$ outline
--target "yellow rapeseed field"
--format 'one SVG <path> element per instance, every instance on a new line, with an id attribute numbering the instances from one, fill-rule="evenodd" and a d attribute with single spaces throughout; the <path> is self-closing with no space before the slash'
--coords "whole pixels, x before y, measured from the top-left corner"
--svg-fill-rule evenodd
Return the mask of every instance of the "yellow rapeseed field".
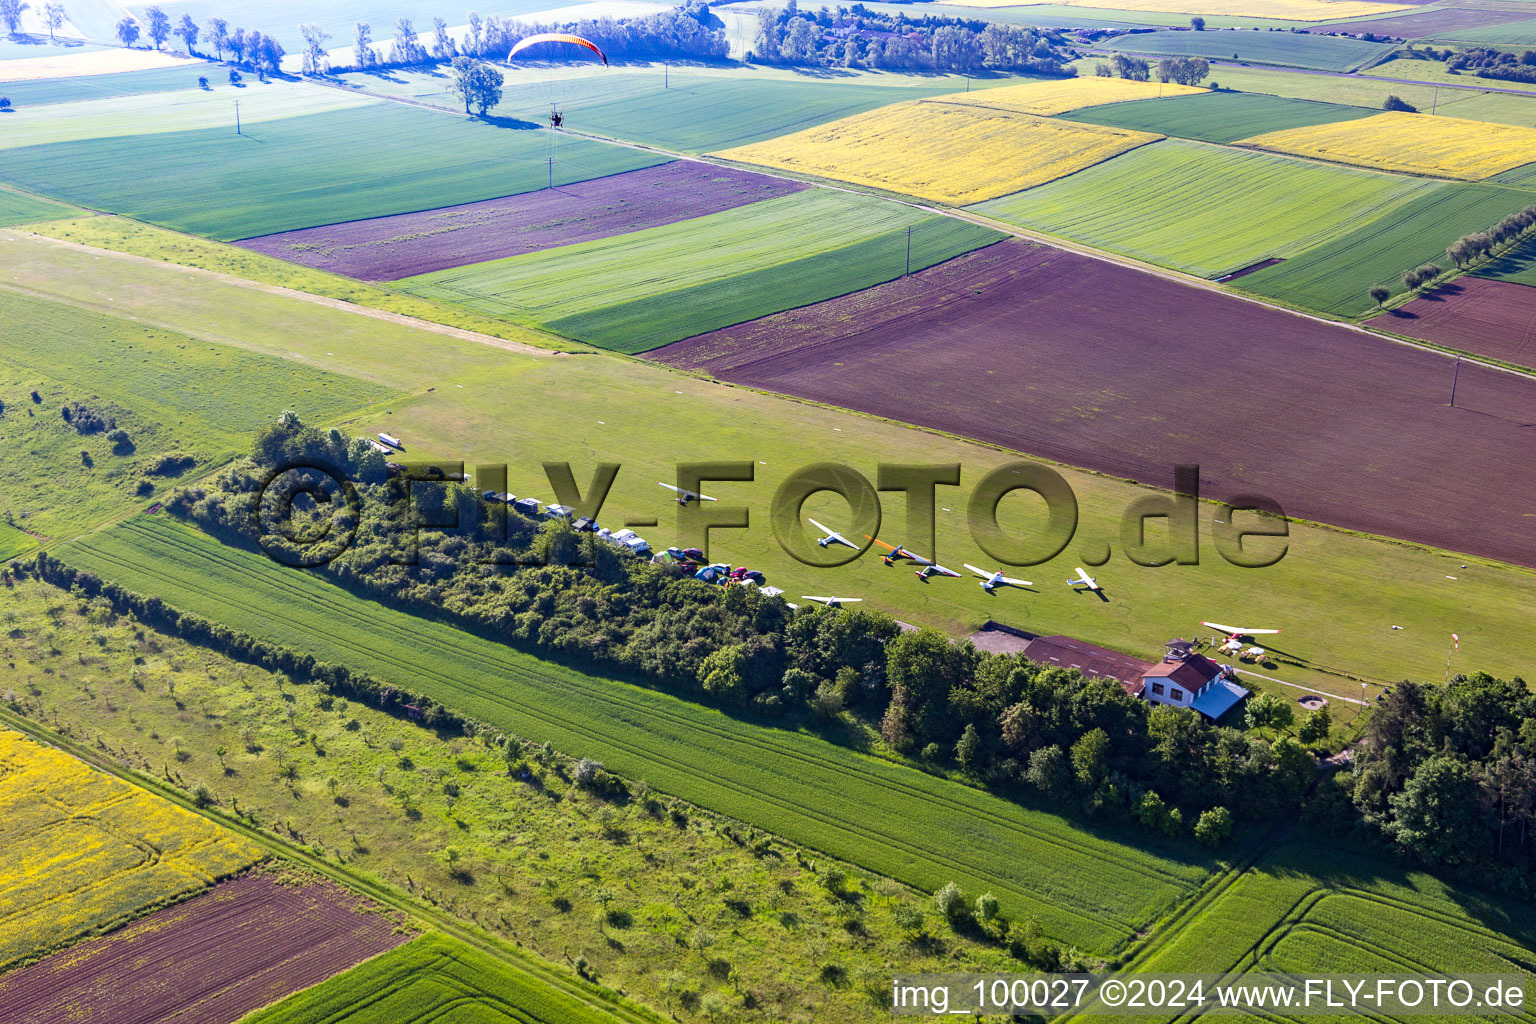
<path id="1" fill-rule="evenodd" d="M 261 850 L 236 835 L 147 792 L 91 768 L 71 756 L 37 744 L 15 732 L 0 729 L 0 890 L 0 968 L 151 905 L 204 887 L 257 861 Z"/>
<path id="2" fill-rule="evenodd" d="M 1080 76 L 1066 79 L 1028 81 L 1015 85 L 938 96 L 920 102 L 959 104 L 1047 116 L 1096 105 L 1163 97 L 1167 98 L 1204 93 L 1209 90 L 1174 83 L 1144 82 L 1115 77 Z"/>
<path id="3" fill-rule="evenodd" d="M 1248 17 L 1313 22 L 1378 15 L 1409 9 L 1412 5 L 1361 0 L 1048 0 L 1066 6 L 1085 7 L 1167 14 Z M 1034 5 L 1016 0 L 940 0 L 940 2 L 969 7 L 1005 7 Z"/>
<path id="4" fill-rule="evenodd" d="M 1237 144 L 1285 153 L 1400 172 L 1469 180 L 1481 179 L 1531 162 L 1536 155 L 1536 128 L 1405 112 L 1386 112 L 1362 119 L 1279 131 L 1248 138 Z"/>
<path id="5" fill-rule="evenodd" d="M 783 137 L 719 152 L 719 157 L 831 178 L 954 205 L 970 204 L 1043 184 L 1162 137 L 1149 133 L 1095 126 L 970 105 L 910 101 L 880 108 Z"/>

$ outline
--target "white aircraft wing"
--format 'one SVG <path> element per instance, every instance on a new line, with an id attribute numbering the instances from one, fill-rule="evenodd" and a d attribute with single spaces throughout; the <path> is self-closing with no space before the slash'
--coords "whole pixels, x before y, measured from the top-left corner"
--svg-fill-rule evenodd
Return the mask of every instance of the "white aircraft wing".
<path id="1" fill-rule="evenodd" d="M 835 537 L 839 536 L 836 532 L 828 528 L 824 525 L 813 519 L 808 518 L 808 522 L 813 526 L 821 531 L 828 537 Z"/>
<path id="2" fill-rule="evenodd" d="M 996 573 L 985 571 L 969 563 L 965 563 L 964 567 L 979 576 L 985 579 L 991 579 Z"/>
<path id="3" fill-rule="evenodd" d="M 1078 567 L 1076 571 L 1080 579 L 1080 581 L 1090 586 L 1094 586 L 1097 582 L 1086 573 L 1085 569 Z"/>
<path id="4" fill-rule="evenodd" d="M 1275 629 L 1267 629 L 1240 627 L 1235 627 L 1208 621 L 1202 621 L 1201 624 L 1208 627 L 1230 635 L 1278 634 L 1281 630 Z"/>
<path id="5" fill-rule="evenodd" d="M 999 581 L 1013 586 L 1026 587 L 1033 585 L 1031 581 L 1018 579 L 1002 576 Z"/>
<path id="6" fill-rule="evenodd" d="M 931 567 L 933 571 L 944 576 L 955 577 L 959 577 L 963 574 L 942 566 L 936 563 L 931 563 Z"/>

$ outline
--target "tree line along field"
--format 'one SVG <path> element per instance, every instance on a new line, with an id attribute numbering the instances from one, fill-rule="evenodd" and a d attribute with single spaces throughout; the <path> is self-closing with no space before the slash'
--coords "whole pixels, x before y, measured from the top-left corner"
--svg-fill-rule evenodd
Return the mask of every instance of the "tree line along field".
<path id="1" fill-rule="evenodd" d="M 1218 30 L 1198 31 L 1185 30 L 1127 34 L 1097 44 L 1104 49 L 1158 58 L 1175 55 L 1207 58 L 1213 60 L 1233 60 L 1325 71 L 1350 72 L 1368 66 L 1393 50 L 1397 44 L 1378 43 L 1352 38 L 1291 32 Z M 1218 69 L 1216 77 L 1220 77 L 1224 69 Z"/>
<path id="2" fill-rule="evenodd" d="M 1380 284 L 1396 294 L 1406 290 L 1400 277 L 1406 268 L 1444 259 L 1447 242 L 1473 232 L 1480 231 L 1536 200 L 1536 192 L 1491 184 L 1447 183 L 1315 248 L 1233 282 L 1237 289 L 1290 304 L 1342 316 L 1358 316 L 1375 306 L 1367 294 L 1369 287 Z"/>
<path id="3" fill-rule="evenodd" d="M 1087 107 L 1070 112 L 1072 121 L 1124 128 L 1174 137 L 1221 144 L 1232 143 L 1256 134 L 1372 116 L 1376 111 L 1360 106 L 1270 95 L 1259 92 L 1223 91 L 1169 100 L 1149 99 Z"/>
<path id="4" fill-rule="evenodd" d="M 830 442 L 840 458 L 872 475 L 878 461 L 964 463 L 966 488 L 1013 454 L 628 362 L 554 359 L 530 349 L 501 349 L 159 266 L 17 238 L 9 269 L 26 285 L 72 303 L 96 302 L 104 270 L 121 285 L 113 305 L 122 316 L 148 317 L 214 343 L 239 345 L 320 369 L 351 374 L 417 396 L 375 403 L 343 422 L 343 429 L 365 435 L 381 430 L 407 437 L 414 453 L 483 464 L 509 463 L 512 489 L 548 499 L 541 461 L 574 459 L 578 476 L 593 452 L 621 453 L 624 464 L 602 518 L 607 522 L 669 509 L 654 481 L 675 476 L 675 462 L 759 452 L 758 484 L 729 488 L 756 508 L 750 530 L 717 532 L 718 557 L 755 566 L 788 587 L 814 580 L 776 545 L 761 515 L 768 497 L 789 470 L 827 459 Z M 1281 674 L 1291 681 L 1335 689 L 1340 680 L 1314 671 L 1333 667 L 1381 680 L 1403 678 L 1444 653 L 1436 638 L 1465 627 L 1470 615 L 1486 625 L 1479 664 L 1506 676 L 1520 673 L 1530 656 L 1519 643 L 1525 576 L 1490 564 L 1475 573 L 1445 567 L 1451 556 L 1293 524 L 1290 555 L 1262 575 L 1224 565 L 1205 540 L 1205 567 L 1198 576 L 1115 563 L 1115 605 L 1103 611 L 1049 588 L 1030 600 L 1001 604 L 974 587 L 894 587 L 895 572 L 866 557 L 826 579 L 901 618 L 961 633 L 996 615 L 1032 631 L 1065 632 L 1141 654 L 1156 654 L 1163 639 L 1188 633 L 1195 623 L 1178 609 L 1239 602 L 1257 619 L 1296 621 L 1298 608 L 1318 608 L 1290 646 L 1297 661 Z M 1082 538 L 1115 539 L 1119 513 L 1146 491 L 1103 477 L 1063 470 L 1080 499 Z M 986 561 L 958 516 L 938 521 L 941 559 Z M 1384 628 L 1382 607 L 1407 628 L 1380 645 L 1360 645 L 1358 637 Z M 849 302 L 872 300 L 901 316 L 910 309 L 889 295 L 894 285 L 848 298 Z M 808 506 L 807 513 L 827 522 L 847 513 L 831 502 Z M 1066 575 L 1077 562 L 1071 549 L 1039 572 Z M 650 540 L 675 543 L 673 520 L 665 516 Z M 1113 335 L 1124 321 L 1099 313 L 1090 323 Z M 905 533 L 898 509 L 887 504 L 887 533 Z M 1347 583 L 1365 574 L 1377 582 L 1369 596 Z M 939 268 L 907 278 L 904 287 L 919 286 Z M 68 489 L 49 493 L 55 508 L 67 504 Z"/>
<path id="5" fill-rule="evenodd" d="M 1373 0 L 1114 0 L 1113 10 L 1162 14 L 1234 16 L 1307 22 L 1317 22 L 1390 13 L 1407 9 L 1409 5 L 1377 2 Z M 955 0 L 956 3 L 982 8 L 1015 6 L 1017 0 Z M 1063 7 L 1101 9 L 1108 0 L 1056 0 Z M 947 7 L 950 0 L 941 0 Z"/>
<path id="6" fill-rule="evenodd" d="M 99 938 L 90 939 L 0 977 L 0 1001 L 30 1024 L 65 1024 L 86 1019 L 100 1021 L 176 1020 L 180 1024 L 226 1024 L 400 945 L 410 937 L 393 914 L 387 915 L 332 884 L 285 875 L 281 868 L 228 881 L 186 902 L 153 913 Z"/>
<path id="7" fill-rule="evenodd" d="M 0 731 L 0 838 L 8 852 L 0 883 L 0 968 L 42 954 L 82 934 L 201 889 L 254 863 L 262 854 L 254 845 L 185 810 L 90 768 L 71 757 L 5 729 Z"/>
<path id="8" fill-rule="evenodd" d="M 1437 187 L 1432 183 L 1169 139 L 1037 188 L 970 208 L 987 216 L 1207 277 L 1216 277 L 1269 258 L 1293 256 Z"/>
<path id="9" fill-rule="evenodd" d="M 643 351 L 705 330 L 831 297 L 904 274 L 909 227 L 913 269 L 932 265 L 1000 238 L 999 233 L 983 227 L 846 192 L 813 189 L 658 227 L 401 280 L 400 288 L 488 316 L 511 316 L 600 347 L 629 352 Z"/>
<path id="10" fill-rule="evenodd" d="M 8 181 L 42 194 L 223 240 L 478 201 L 546 187 L 548 174 L 545 132 L 469 121 L 393 103 L 368 102 L 366 106 L 264 122 L 242 136 L 227 128 L 96 139 L 24 147 L 7 153 L 5 174 Z M 665 162 L 669 158 L 600 143 L 572 140 L 561 149 L 552 180 L 561 185 Z"/>
<path id="11" fill-rule="evenodd" d="M 603 1024 L 614 1019 L 589 1004 L 501 970 L 496 962 L 465 944 L 437 935 L 429 935 L 247 1018 L 243 1024 L 415 1024 L 428 1021 L 458 1024 Z"/>
<path id="12" fill-rule="evenodd" d="M 245 240 L 241 245 L 277 257 L 366 280 L 390 280 L 643 230 L 783 196 L 807 188 L 802 182 L 681 160 L 549 190 L 419 213 L 306 229 Z"/>
<path id="13" fill-rule="evenodd" d="M 812 1014 L 843 1020 L 878 1017 L 868 985 L 883 990 L 891 962 L 922 969 L 1002 970 L 1017 962 L 996 943 L 949 931 L 924 894 L 791 845 L 671 798 L 644 797 L 635 779 L 630 800 L 611 800 L 574 785 L 565 757 L 527 759 L 533 778 L 515 778 L 495 745 L 448 735 L 309 685 L 290 685 L 279 677 L 80 601 L 47 584 L 26 579 L 7 591 L 18 617 L 2 649 L 35 683 L 10 710 L 42 719 L 57 705 L 63 718 L 48 722 L 120 764 L 195 794 L 201 785 L 217 807 L 354 873 L 363 871 L 555 964 L 583 954 L 601 983 L 657 1007 L 683 1000 L 754 995 L 760 1006 L 753 1018 L 781 1020 Z M 848 984 L 826 984 L 820 974 L 829 964 L 843 972 Z M 920 912 L 927 923 L 900 925 L 904 910 Z M 711 961 L 729 964 L 730 979 L 717 978 Z M 823 884 L 838 873 L 845 883 L 840 894 Z M 708 945 L 692 942 L 696 928 L 707 932 Z"/>
<path id="14" fill-rule="evenodd" d="M 1279 846 L 1199 905 L 1133 966 L 1138 971 L 1199 973 L 1258 972 L 1391 974 L 1506 973 L 1529 971 L 1529 951 L 1536 942 L 1536 921 L 1527 905 L 1442 881 L 1426 873 L 1401 866 L 1390 857 L 1343 849 L 1324 841 L 1293 840 Z"/>
<path id="15" fill-rule="evenodd" d="M 358 598 L 319 578 L 295 574 L 259 554 L 231 547 L 163 518 L 136 517 L 111 530 L 76 540 L 58 550 L 68 563 L 141 593 L 157 594 L 173 607 L 417 691 L 503 729 L 552 741 L 560 749 L 596 758 L 627 777 L 644 779 L 675 795 L 931 892 L 953 879 L 970 891 L 993 890 L 1014 916 L 1036 918 L 1050 936 L 1095 952 L 1112 952 L 1201 882 L 1210 866 L 1091 835 L 1056 817 L 802 734 L 768 729 L 661 693 L 555 665 L 453 628 Z"/>

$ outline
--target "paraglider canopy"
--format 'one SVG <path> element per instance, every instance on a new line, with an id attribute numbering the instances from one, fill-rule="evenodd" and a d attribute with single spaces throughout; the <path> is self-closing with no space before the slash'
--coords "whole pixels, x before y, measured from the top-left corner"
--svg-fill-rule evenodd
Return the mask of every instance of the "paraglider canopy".
<path id="1" fill-rule="evenodd" d="M 519 41 L 511 50 L 506 60 L 511 61 L 518 53 L 531 46 L 543 43 L 563 43 L 583 47 L 591 51 L 601 59 L 604 66 L 609 65 L 605 54 L 593 43 L 589 40 L 573 34 L 555 33 L 542 33 L 530 36 Z"/>

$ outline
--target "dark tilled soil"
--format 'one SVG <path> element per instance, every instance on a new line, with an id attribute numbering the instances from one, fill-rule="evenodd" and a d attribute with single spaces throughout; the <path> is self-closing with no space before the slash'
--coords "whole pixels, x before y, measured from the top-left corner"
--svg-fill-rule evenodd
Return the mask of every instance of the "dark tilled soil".
<path id="1" fill-rule="evenodd" d="M 1466 277 L 1369 321 L 1370 325 L 1398 334 L 1525 366 L 1536 366 L 1536 288 L 1509 282 Z"/>

